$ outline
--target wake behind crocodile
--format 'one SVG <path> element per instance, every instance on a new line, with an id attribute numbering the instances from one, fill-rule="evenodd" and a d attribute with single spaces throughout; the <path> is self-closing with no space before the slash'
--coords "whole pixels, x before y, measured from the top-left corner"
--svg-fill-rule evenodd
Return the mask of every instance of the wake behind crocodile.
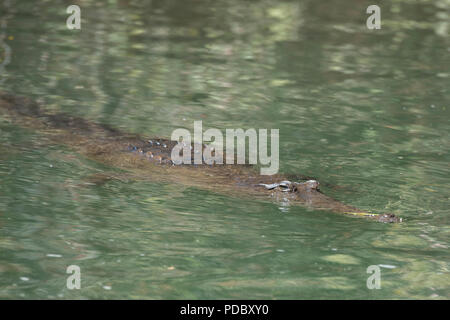
<path id="1" fill-rule="evenodd" d="M 255 166 L 247 164 L 208 164 L 203 161 L 199 164 L 179 164 L 173 159 L 172 150 L 178 146 L 180 142 L 158 137 L 154 138 L 144 138 L 136 134 L 125 133 L 112 127 L 62 113 L 52 113 L 40 107 L 37 103 L 30 99 L 12 94 L 0 92 L 0 105 L 1 115 L 13 123 L 24 127 L 31 128 L 45 135 L 54 142 L 67 145 L 79 153 L 92 160 L 125 170 L 130 178 L 175 183 L 209 190 L 238 197 L 245 197 L 257 199 L 266 199 L 291 205 L 301 205 L 320 210 L 325 210 L 359 217 L 363 217 L 381 222 L 401 222 L 401 218 L 389 213 L 378 214 L 369 212 L 343 203 L 323 194 L 320 189 L 320 183 L 313 178 L 299 174 L 291 175 L 276 174 L 270 175 L 261 175 Z M 194 150 L 206 151 L 209 146 L 204 144 L 198 145 L 192 144 L 188 147 L 192 151 L 191 158 L 195 157 Z"/>

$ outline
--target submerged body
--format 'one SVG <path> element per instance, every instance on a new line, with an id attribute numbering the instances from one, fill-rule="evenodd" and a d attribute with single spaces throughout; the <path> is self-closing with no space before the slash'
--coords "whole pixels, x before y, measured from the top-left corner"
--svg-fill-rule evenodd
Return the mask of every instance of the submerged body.
<path id="1" fill-rule="evenodd" d="M 146 179 L 178 183 L 233 195 L 264 199 L 269 197 L 291 205 L 300 204 L 319 209 L 365 217 L 382 222 L 400 222 L 401 219 L 392 214 L 372 214 L 342 203 L 323 194 L 319 189 L 319 181 L 300 175 L 274 175 L 268 176 L 260 175 L 251 165 L 191 165 L 187 164 L 179 165 L 174 165 L 171 159 L 171 150 L 178 142 L 165 139 L 144 139 L 137 135 L 123 133 L 115 129 L 83 119 L 63 114 L 52 114 L 44 111 L 32 100 L 10 94 L 0 92 L 0 106 L 1 114 L 15 123 L 41 131 L 57 143 L 64 143 L 89 158 L 109 165 L 126 169 L 130 177 L 138 179 Z"/>

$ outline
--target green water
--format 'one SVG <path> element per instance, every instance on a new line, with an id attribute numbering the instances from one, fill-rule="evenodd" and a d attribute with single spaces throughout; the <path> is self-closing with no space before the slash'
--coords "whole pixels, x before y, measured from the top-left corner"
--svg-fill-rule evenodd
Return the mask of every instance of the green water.
<path id="1" fill-rule="evenodd" d="M 114 179 L 103 185 L 89 185 L 84 182 L 91 174 L 115 172 L 119 169 L 92 162 L 63 145 L 56 145 L 35 131 L 13 125 L 0 115 L 0 298 L 51 299 L 119 298 L 172 299 L 260 298 L 265 299 L 373 299 L 450 298 L 449 219 L 450 75 L 449 0 L 381 2 L 382 29 L 367 30 L 365 9 L 373 2 L 357 1 L 222 1 L 81 1 L 82 30 L 67 30 L 66 25 L 68 1 L 0 1 L 0 19 L 5 22 L 0 30 L 0 38 L 10 49 L 10 62 L 0 72 L 0 89 L 38 99 L 48 109 L 67 112 L 130 132 L 168 137 L 176 127 L 192 129 L 194 120 L 203 120 L 203 128 L 280 128 L 280 172 L 310 174 L 326 184 L 323 191 L 348 204 L 377 212 L 392 212 L 404 218 L 403 224 L 389 225 L 298 207 L 283 207 L 281 203 L 253 202 L 177 185 Z M 371 265 L 381 265 L 381 290 L 368 290 L 366 268 Z M 81 290 L 66 289 L 67 266 L 78 265 L 81 269 Z M 0 57 L 4 62 L 5 46 L 0 46 Z"/>

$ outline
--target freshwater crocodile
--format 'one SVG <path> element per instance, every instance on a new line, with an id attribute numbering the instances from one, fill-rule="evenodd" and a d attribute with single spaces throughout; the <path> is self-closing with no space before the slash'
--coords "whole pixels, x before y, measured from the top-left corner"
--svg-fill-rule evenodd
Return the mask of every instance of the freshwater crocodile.
<path id="1" fill-rule="evenodd" d="M 277 201 L 294 205 L 298 204 L 320 210 L 326 210 L 356 216 L 361 216 L 373 220 L 386 223 L 401 222 L 400 218 L 391 213 L 377 214 L 368 212 L 345 204 L 323 194 L 320 190 L 318 181 L 310 177 L 299 175 L 261 175 L 250 165 L 209 165 L 205 164 L 197 165 L 174 165 L 171 159 L 171 150 L 179 142 L 161 138 L 145 139 L 138 135 L 124 133 L 111 127 L 62 113 L 54 114 L 44 110 L 35 102 L 31 99 L 0 91 L 0 106 L 2 116 L 12 122 L 22 126 L 40 131 L 53 141 L 68 145 L 76 151 L 90 159 L 127 170 L 132 178 L 157 181 L 164 181 L 197 187 L 231 195 L 264 199 L 271 198 Z"/>

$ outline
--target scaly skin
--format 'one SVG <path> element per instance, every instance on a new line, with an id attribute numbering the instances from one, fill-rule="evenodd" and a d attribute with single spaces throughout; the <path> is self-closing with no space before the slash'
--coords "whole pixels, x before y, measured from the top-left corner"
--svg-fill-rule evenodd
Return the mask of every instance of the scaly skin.
<path id="1" fill-rule="evenodd" d="M 402 221 L 393 214 L 373 214 L 342 203 L 323 194 L 319 189 L 319 181 L 301 175 L 291 176 L 277 174 L 270 176 L 259 175 L 251 165 L 191 165 L 187 164 L 179 165 L 173 165 L 171 158 L 171 150 L 178 142 L 160 138 L 144 139 L 137 135 L 127 134 L 107 126 L 94 123 L 84 119 L 70 116 L 65 114 L 52 114 L 44 111 L 32 100 L 6 93 L 0 92 L 0 108 L 4 117 L 19 125 L 37 130 L 43 133 L 55 142 L 68 145 L 80 153 L 91 159 L 127 170 L 130 177 L 137 179 L 147 179 L 155 181 L 164 181 L 197 187 L 235 196 L 257 198 L 270 198 L 292 205 L 299 204 L 318 209 L 365 217 L 369 219 L 389 223 Z"/>

